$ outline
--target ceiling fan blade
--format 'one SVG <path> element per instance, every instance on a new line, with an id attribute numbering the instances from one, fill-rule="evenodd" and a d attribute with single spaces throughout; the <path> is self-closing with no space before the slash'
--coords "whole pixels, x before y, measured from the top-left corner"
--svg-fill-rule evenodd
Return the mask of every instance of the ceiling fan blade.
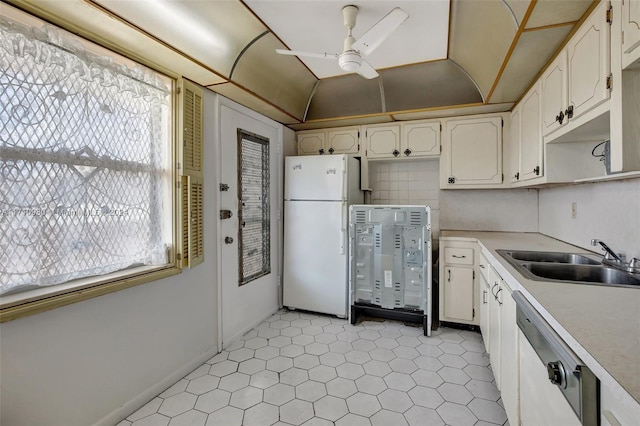
<path id="1" fill-rule="evenodd" d="M 338 59 L 339 55 L 338 54 L 322 53 L 315 53 L 296 51 L 280 49 L 276 49 L 276 52 L 283 55 L 289 55 L 301 57 L 309 57 L 329 59 Z"/>
<path id="2" fill-rule="evenodd" d="M 362 36 L 357 41 L 353 43 L 352 48 L 360 52 L 364 55 L 368 55 L 374 50 L 394 31 L 410 16 L 405 11 L 397 7 L 392 10 L 373 26 Z"/>
<path id="3" fill-rule="evenodd" d="M 367 79 L 372 79 L 378 77 L 379 74 L 377 72 L 367 61 L 363 60 L 362 61 L 360 66 L 356 71 L 357 73 L 363 77 Z"/>

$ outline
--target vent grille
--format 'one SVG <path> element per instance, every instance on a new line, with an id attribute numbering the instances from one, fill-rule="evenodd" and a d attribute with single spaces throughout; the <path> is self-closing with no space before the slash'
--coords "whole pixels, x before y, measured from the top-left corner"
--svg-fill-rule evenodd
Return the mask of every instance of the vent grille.
<path id="1" fill-rule="evenodd" d="M 356 223 L 366 223 L 366 211 L 362 210 L 356 210 Z"/>
<path id="2" fill-rule="evenodd" d="M 422 213 L 418 211 L 414 211 L 410 212 L 410 224 L 413 226 L 421 226 L 422 224 Z"/>
<path id="3" fill-rule="evenodd" d="M 400 234 L 396 234 L 395 237 L 395 248 L 397 249 L 401 249 L 402 247 L 402 239 Z"/>
<path id="4" fill-rule="evenodd" d="M 376 233 L 375 236 L 375 247 L 377 248 L 381 248 L 381 235 L 380 233 Z"/>

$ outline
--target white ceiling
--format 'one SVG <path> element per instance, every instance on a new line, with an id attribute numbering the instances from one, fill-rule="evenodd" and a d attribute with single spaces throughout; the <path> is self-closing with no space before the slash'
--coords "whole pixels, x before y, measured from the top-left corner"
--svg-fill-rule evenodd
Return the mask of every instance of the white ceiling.
<path id="1" fill-rule="evenodd" d="M 341 53 L 347 32 L 343 24 L 342 8 L 347 5 L 356 5 L 359 9 L 353 35 L 356 40 L 378 21 L 394 8 L 398 6 L 409 14 L 409 18 L 366 59 L 374 68 L 378 69 L 420 62 L 447 58 L 449 11 L 449 0 L 416 0 L 412 1 L 360 0 L 245 0 L 244 3 L 292 50 L 321 53 Z M 311 58 L 300 58 L 317 77 L 322 78 L 345 74 L 334 60 Z"/>

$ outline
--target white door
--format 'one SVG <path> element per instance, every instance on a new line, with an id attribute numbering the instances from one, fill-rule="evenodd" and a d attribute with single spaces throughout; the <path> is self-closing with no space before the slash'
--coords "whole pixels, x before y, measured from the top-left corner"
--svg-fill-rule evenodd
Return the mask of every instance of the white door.
<path id="1" fill-rule="evenodd" d="M 346 199 L 346 156 L 341 155 L 309 156 L 287 157 L 285 161 L 285 200 L 331 200 L 336 201 Z"/>
<path id="2" fill-rule="evenodd" d="M 281 162 L 281 132 L 277 124 L 229 101 L 221 101 L 220 110 L 220 200 L 219 205 L 221 210 L 229 210 L 233 216 L 227 219 L 219 219 L 220 258 L 219 269 L 220 282 L 219 309 L 221 348 L 225 347 L 279 309 L 279 237 L 280 233 L 279 208 L 281 201 L 279 194 Z M 268 154 L 263 154 L 268 164 L 269 184 L 261 188 L 260 179 L 265 182 L 262 174 L 252 176 L 247 171 L 242 179 L 238 161 L 240 157 L 239 138 L 245 139 L 243 152 L 256 155 L 255 149 L 259 141 L 267 140 Z M 254 246 L 252 255 L 239 255 L 241 239 L 245 248 Z M 265 204 L 268 215 L 257 219 L 254 213 Z M 268 203 L 261 204 L 262 194 L 268 194 Z M 255 138 L 241 136 L 239 129 Z M 241 270 L 247 281 L 242 283 Z M 244 223 L 244 228 L 240 224 L 240 215 Z M 245 190 L 239 195 L 241 185 Z M 208 212 L 217 216 L 220 212 Z M 252 233 L 246 229 L 258 229 Z M 225 191 L 221 186 L 228 185 Z M 249 206 L 254 209 L 248 212 Z M 255 238 L 261 238 L 257 243 Z"/>

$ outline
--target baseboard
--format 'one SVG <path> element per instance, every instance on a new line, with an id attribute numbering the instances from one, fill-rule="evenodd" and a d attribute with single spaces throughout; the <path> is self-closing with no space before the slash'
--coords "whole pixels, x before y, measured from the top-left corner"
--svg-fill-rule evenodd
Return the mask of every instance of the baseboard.
<path id="1" fill-rule="evenodd" d="M 277 308 L 263 318 L 247 326 L 226 341 L 223 340 L 221 349 L 226 350 L 234 350 L 234 344 L 241 340 L 242 337 L 247 333 L 252 330 L 264 321 L 272 316 L 280 310 L 280 308 Z"/>
<path id="2" fill-rule="evenodd" d="M 212 348 L 167 376 L 157 384 L 150 387 L 137 396 L 116 409 L 95 423 L 98 426 L 112 426 L 118 423 L 136 411 L 172 385 L 214 356 L 218 353 L 217 348 Z"/>

